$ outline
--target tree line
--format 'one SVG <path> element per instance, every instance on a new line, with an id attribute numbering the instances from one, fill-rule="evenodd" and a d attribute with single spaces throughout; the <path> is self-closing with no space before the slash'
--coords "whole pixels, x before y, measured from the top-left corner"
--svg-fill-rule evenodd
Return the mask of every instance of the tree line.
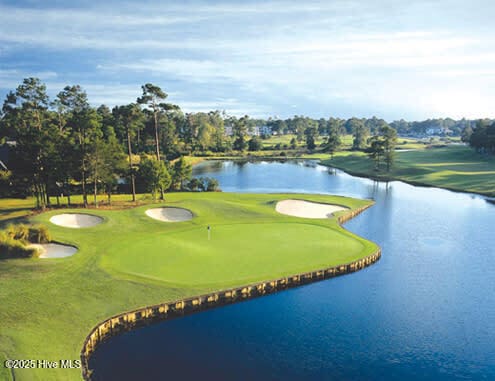
<path id="1" fill-rule="evenodd" d="M 333 154 L 341 148 L 344 135 L 352 135 L 352 149 L 366 152 L 374 162 L 376 170 L 384 169 L 389 171 L 393 165 L 398 133 L 425 133 L 428 128 L 438 126 L 451 129 L 453 134 L 462 133 L 462 139 L 480 152 L 494 152 L 493 136 L 494 122 L 487 120 L 477 121 L 442 119 L 432 119 L 421 122 L 396 121 L 389 123 L 377 117 L 343 119 L 334 117 L 315 119 L 298 115 L 285 119 L 253 119 L 246 116 L 238 118 L 219 111 L 192 113 L 184 113 L 178 105 L 167 102 L 168 94 L 159 87 L 150 83 L 144 84 L 136 94 L 136 102 L 111 108 L 105 105 L 94 108 L 90 105 L 86 92 L 78 85 L 66 86 L 51 100 L 47 94 L 46 87 L 38 78 L 26 78 L 16 89 L 7 94 L 0 115 L 0 143 L 9 141 L 11 154 L 8 172 L 0 168 L 0 184 L 9 184 L 15 195 L 35 194 L 38 207 L 50 206 L 52 197 L 66 196 L 70 205 L 70 196 L 75 192 L 83 194 L 83 204 L 88 206 L 88 197 L 92 194 L 96 203 L 98 193 L 106 193 L 110 202 L 112 193 L 120 190 L 131 193 L 134 202 L 137 193 L 147 191 L 162 199 L 167 189 L 213 190 L 219 186 L 213 179 L 191 180 L 191 167 L 183 156 L 221 154 L 233 152 L 258 151 L 263 149 L 262 139 L 270 136 L 251 136 L 255 127 L 266 126 L 270 134 L 294 134 L 289 147 L 295 149 L 303 143 L 310 152 L 317 150 Z M 318 136 L 324 137 L 323 142 L 318 148 L 316 142 Z M 9 194 L 0 188 L 1 195 Z"/>
<path id="2" fill-rule="evenodd" d="M 253 120 L 253 123 L 264 124 L 270 126 L 272 130 L 278 133 L 285 134 L 289 133 L 297 135 L 299 140 L 302 141 L 305 128 L 316 128 L 318 135 L 327 135 L 333 126 L 337 125 L 342 129 L 342 133 L 351 134 L 357 124 L 362 124 L 372 135 L 377 133 L 382 126 L 388 125 L 396 130 L 398 134 L 405 135 L 426 135 L 429 129 L 449 129 L 452 136 L 460 136 L 465 128 L 469 127 L 474 128 L 478 120 L 470 120 L 466 119 L 456 120 L 449 118 L 428 119 L 423 121 L 406 121 L 403 119 L 393 121 L 389 123 L 382 119 L 374 116 L 370 118 L 358 118 L 354 117 L 347 119 L 329 117 L 329 119 L 322 118 L 318 119 L 313 119 L 308 117 L 295 115 L 294 117 L 285 120 L 268 118 L 268 120 Z"/>
<path id="3" fill-rule="evenodd" d="M 211 126 L 223 127 L 223 119 L 218 112 L 198 115 L 183 114 L 178 106 L 165 102 L 167 94 L 157 86 L 150 84 L 142 85 L 142 94 L 136 98 L 136 102 L 111 109 L 104 105 L 97 108 L 91 107 L 86 93 L 79 85 L 65 86 L 52 101 L 47 94 L 45 85 L 38 78 L 26 78 L 15 90 L 8 93 L 2 106 L 0 124 L 0 139 L 10 142 L 9 172 L 0 171 L 16 194 L 34 194 L 38 208 L 50 206 L 52 197 L 66 196 L 69 204 L 74 191 L 82 194 L 84 206 L 88 206 L 88 198 L 92 193 L 96 205 L 98 193 L 107 193 L 109 201 L 122 180 L 126 178 L 134 202 L 137 191 L 151 191 L 154 196 L 168 189 L 186 189 L 191 175 L 191 166 L 182 156 L 192 147 L 204 144 L 206 134 L 211 144 L 222 143 L 213 141 L 214 137 L 208 135 Z M 200 184 L 193 184 L 195 190 L 215 190 L 219 185 L 212 179 L 202 179 Z"/>
<path id="4" fill-rule="evenodd" d="M 461 139 L 466 143 L 467 143 L 478 152 L 481 153 L 495 154 L 495 122 L 488 119 L 482 119 L 484 120 L 479 120 L 474 128 L 469 127 L 464 130 Z"/>

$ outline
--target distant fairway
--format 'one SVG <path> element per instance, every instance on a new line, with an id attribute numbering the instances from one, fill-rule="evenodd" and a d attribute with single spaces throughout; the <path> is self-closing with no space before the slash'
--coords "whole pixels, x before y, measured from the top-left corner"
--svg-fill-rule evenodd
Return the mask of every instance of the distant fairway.
<path id="1" fill-rule="evenodd" d="M 267 280 L 348 262 L 375 253 L 377 245 L 342 229 L 335 218 L 315 220 L 288 216 L 275 212 L 276 203 L 287 198 L 342 205 L 353 209 L 368 205 L 369 201 L 340 197 L 313 195 L 205 193 L 176 193 L 166 195 L 167 202 L 119 210 L 90 209 L 89 213 L 103 218 L 104 223 L 82 229 L 73 229 L 51 224 L 48 219 L 61 212 L 56 210 L 30 217 L 30 221 L 47 224 L 55 241 L 76 246 L 79 250 L 71 257 L 56 259 L 21 259 L 0 261 L 0 358 L 19 359 L 77 359 L 85 337 L 95 325 L 108 317 L 124 311 L 229 287 L 240 286 L 250 282 Z M 15 373 L 16 380 L 78 380 L 82 377 L 79 369 L 17 369 Z M 193 219 L 185 222 L 166 222 L 154 220 L 145 214 L 146 209 L 163 206 L 184 208 L 193 212 Z M 21 217 L 28 212 L 29 201 L 0 200 L 2 224 L 8 223 L 8 217 Z M 64 209 L 64 213 L 82 212 L 82 209 Z M 8 378 L 8 374 L 3 368 L 0 372 L 0 379 Z M 207 235 L 207 225 L 212 227 L 210 242 Z"/>
<path id="2" fill-rule="evenodd" d="M 435 148 L 404 152 L 397 152 L 395 164 L 390 173 L 383 172 L 375 173 L 373 161 L 361 152 L 338 152 L 333 159 L 324 160 L 321 164 L 337 167 L 356 175 L 371 176 L 394 180 L 402 180 L 417 184 L 430 185 L 449 189 L 495 196 L 495 157 L 480 155 L 470 148 L 463 146 L 453 146 L 445 148 Z"/>

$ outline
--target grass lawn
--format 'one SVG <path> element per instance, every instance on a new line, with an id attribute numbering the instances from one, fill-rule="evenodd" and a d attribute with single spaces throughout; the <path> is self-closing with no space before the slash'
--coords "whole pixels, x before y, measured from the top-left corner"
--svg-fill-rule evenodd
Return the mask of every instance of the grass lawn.
<path id="1" fill-rule="evenodd" d="M 92 209 L 87 212 L 103 217 L 105 222 L 95 227 L 83 229 L 69 229 L 53 225 L 48 221 L 51 216 L 61 212 L 54 210 L 29 217 L 32 222 L 47 224 L 55 240 L 76 245 L 80 250 L 72 257 L 57 259 L 21 259 L 0 261 L 0 359 L 43 359 L 47 360 L 78 359 L 84 339 L 94 325 L 110 316 L 127 310 L 220 289 L 316 269 L 354 260 L 373 253 L 378 246 L 341 228 L 335 218 L 324 220 L 313 220 L 281 215 L 274 211 L 277 200 L 292 198 L 338 204 L 356 208 L 366 205 L 369 201 L 340 197 L 316 195 L 273 195 L 214 193 L 176 193 L 166 195 L 166 205 L 187 208 L 195 214 L 192 221 L 177 223 L 166 223 L 153 220 L 144 214 L 149 205 L 117 210 Z M 15 371 L 15 380 L 80 380 L 80 369 L 27 369 Z M 0 200 L 2 216 L 19 217 L 19 208 L 26 212 L 30 201 Z M 0 379 L 9 379 L 9 373 L 0 366 Z M 207 224 L 212 226 L 211 240 L 207 241 Z"/>
<path id="2" fill-rule="evenodd" d="M 409 138 L 398 138 L 397 141 L 397 149 L 422 149 L 426 148 L 429 143 L 427 141 L 423 141 L 419 139 Z"/>
<path id="3" fill-rule="evenodd" d="M 304 136 L 302 142 L 297 142 L 297 134 L 288 134 L 286 135 L 275 135 L 271 136 L 267 139 L 262 139 L 262 144 L 265 149 L 273 149 L 278 144 L 282 145 L 287 145 L 286 150 L 290 146 L 290 142 L 294 137 L 296 140 L 296 144 L 297 148 L 305 147 L 306 145 Z M 326 137 L 321 136 L 317 136 L 315 140 L 317 147 L 325 141 Z M 281 149 L 285 149 L 282 146 Z"/>
<path id="4" fill-rule="evenodd" d="M 0 202 L 0 227 L 3 221 L 12 221 L 18 219 L 23 219 L 32 209 L 36 205 L 33 199 L 27 198 L 29 199 L 2 199 Z"/>
<path id="5" fill-rule="evenodd" d="M 338 152 L 333 159 L 323 160 L 322 164 L 340 168 L 354 174 L 389 179 L 396 179 L 418 184 L 430 185 L 454 190 L 484 194 L 495 197 L 495 158 L 478 154 L 473 150 L 464 146 L 451 146 L 444 148 L 433 148 L 421 150 L 397 153 L 395 166 L 390 173 L 381 172 L 377 173 L 373 170 L 375 164 L 362 152 Z"/>

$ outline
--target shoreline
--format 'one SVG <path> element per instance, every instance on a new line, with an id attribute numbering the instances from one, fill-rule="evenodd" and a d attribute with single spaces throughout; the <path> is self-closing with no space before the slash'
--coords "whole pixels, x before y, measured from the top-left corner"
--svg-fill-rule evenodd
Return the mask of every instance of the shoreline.
<path id="1" fill-rule="evenodd" d="M 377 262 L 381 257 L 381 249 L 377 244 L 377 250 L 371 254 L 354 261 L 326 268 L 246 285 L 216 291 L 205 294 L 144 307 L 124 312 L 110 317 L 95 326 L 85 338 L 80 354 L 82 376 L 84 380 L 91 381 L 93 372 L 89 367 L 89 361 L 97 346 L 114 336 L 148 325 L 231 304 L 316 282 L 351 273 L 361 270 Z M 371 203 L 362 207 L 355 209 L 336 217 L 340 226 L 365 211 L 375 203 Z"/>
<path id="2" fill-rule="evenodd" d="M 340 166 L 330 165 L 323 163 L 319 160 L 318 164 L 330 168 L 334 168 L 340 170 L 349 175 L 361 178 L 369 179 L 374 181 L 387 182 L 397 181 L 405 183 L 414 186 L 422 187 L 427 188 L 435 188 L 442 189 L 457 193 L 470 194 L 481 196 L 485 197 L 488 202 L 495 202 L 495 193 L 476 192 L 455 188 L 424 183 L 418 181 L 406 180 L 400 178 L 392 177 L 387 177 L 375 176 L 368 174 L 360 172 L 356 172 L 348 170 Z"/>
<path id="3" fill-rule="evenodd" d="M 319 165 L 325 166 L 325 167 L 338 169 L 352 176 L 383 182 L 400 181 L 410 185 L 428 188 L 437 188 L 459 193 L 479 195 L 480 196 L 487 197 L 489 202 L 495 203 L 495 191 L 491 193 L 483 192 L 475 192 L 453 187 L 441 186 L 417 181 L 407 180 L 395 177 L 381 176 L 380 175 L 376 176 L 372 174 L 361 172 L 356 172 L 337 165 L 333 165 L 323 163 L 322 159 L 316 157 L 314 158 L 308 157 L 304 155 L 299 156 L 280 156 L 276 157 L 266 156 L 225 157 L 203 157 L 202 160 L 198 161 L 195 165 L 205 161 L 278 161 L 301 160 L 310 160 L 317 161 Z"/>

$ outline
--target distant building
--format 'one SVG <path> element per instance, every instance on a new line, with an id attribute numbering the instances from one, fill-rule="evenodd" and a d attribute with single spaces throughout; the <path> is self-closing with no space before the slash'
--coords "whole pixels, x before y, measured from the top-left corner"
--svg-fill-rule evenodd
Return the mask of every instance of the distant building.
<path id="1" fill-rule="evenodd" d="M 260 127 L 256 126 L 253 127 L 249 129 L 248 130 L 248 135 L 251 136 L 259 136 L 260 134 Z"/>
<path id="2" fill-rule="evenodd" d="M 264 125 L 266 126 L 255 126 L 248 129 L 247 134 L 247 135 L 252 136 L 268 135 L 272 135 L 272 132 L 271 127 Z M 224 135 L 227 136 L 232 136 L 233 134 L 233 130 L 231 126 L 225 126 L 224 129 Z"/>
<path id="3" fill-rule="evenodd" d="M 260 134 L 263 135 L 272 135 L 272 131 L 271 127 L 270 127 L 266 125 L 260 127 Z"/>
<path id="4" fill-rule="evenodd" d="M 224 129 L 224 135 L 227 136 L 231 136 L 233 135 L 233 131 L 232 126 L 225 126 Z"/>
<path id="5" fill-rule="evenodd" d="M 429 135 L 440 135 L 442 132 L 442 128 L 438 127 L 431 127 L 426 129 L 426 134 Z"/>
<path id="6" fill-rule="evenodd" d="M 453 134 L 452 133 L 452 130 L 448 129 L 450 128 L 438 127 L 433 127 L 426 129 L 426 135 L 431 136 L 438 136 L 443 135 L 441 136 Z"/>
<path id="7" fill-rule="evenodd" d="M 255 126 L 251 128 L 248 132 L 248 135 L 252 136 L 271 135 L 272 135 L 272 132 L 271 127 L 265 125 L 263 126 Z"/>

